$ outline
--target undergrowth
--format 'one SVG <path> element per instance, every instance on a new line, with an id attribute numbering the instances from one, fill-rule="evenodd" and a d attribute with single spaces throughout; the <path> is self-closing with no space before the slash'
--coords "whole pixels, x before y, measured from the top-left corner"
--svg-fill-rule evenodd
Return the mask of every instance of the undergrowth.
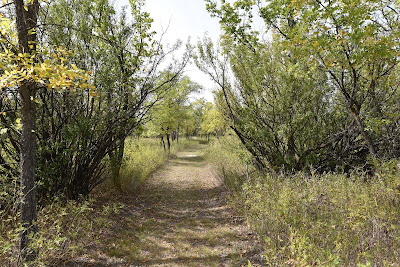
<path id="1" fill-rule="evenodd" d="M 396 161 L 376 164 L 376 174 L 371 177 L 361 173 L 344 174 L 340 173 L 314 174 L 299 173 L 291 175 L 268 173 L 260 174 L 245 170 L 244 163 L 249 160 L 238 142 L 231 136 L 220 142 L 215 142 L 209 147 L 208 155 L 220 177 L 224 179 L 234 196 L 232 200 L 237 208 L 245 215 L 250 226 L 258 235 L 265 247 L 265 263 L 269 266 L 400 266 L 400 256 L 400 172 Z M 246 172 L 251 176 L 248 182 Z"/>
<path id="2" fill-rule="evenodd" d="M 123 193 L 113 189 L 113 183 L 108 181 L 97 187 L 91 194 L 88 200 L 79 202 L 55 200 L 50 204 L 38 209 L 38 224 L 39 232 L 32 241 L 32 245 L 39 253 L 38 259 L 26 266 L 62 266 L 72 259 L 84 254 L 88 254 L 90 249 L 97 246 L 101 247 L 112 227 L 118 227 L 119 219 L 125 208 L 124 197 L 130 197 L 143 183 L 149 175 L 163 164 L 169 157 L 177 152 L 184 143 L 172 146 L 171 154 L 165 153 L 158 140 L 154 139 L 138 139 L 129 138 L 125 146 L 125 156 L 121 171 Z M 18 253 L 19 234 L 21 230 L 19 222 L 18 201 L 13 201 L 13 206 L 0 209 L 0 266 L 22 266 Z M 12 187 L 0 196 L 5 204 L 11 196 Z"/>
<path id="3" fill-rule="evenodd" d="M 169 156 L 174 155 L 178 149 L 173 143 L 170 154 L 167 153 L 160 144 L 158 140 L 150 138 L 145 138 L 139 139 L 130 138 L 126 140 L 125 149 L 125 155 L 123 165 L 120 173 L 122 182 L 122 190 L 134 191 L 139 188 L 150 174 L 162 165 L 167 160 Z"/>

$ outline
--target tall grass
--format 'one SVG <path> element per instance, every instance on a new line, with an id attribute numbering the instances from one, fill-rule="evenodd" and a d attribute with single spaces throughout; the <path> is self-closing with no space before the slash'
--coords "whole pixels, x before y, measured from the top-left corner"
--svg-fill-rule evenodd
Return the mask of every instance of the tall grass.
<path id="1" fill-rule="evenodd" d="M 265 247 L 265 263 L 270 266 L 400 266 L 400 193 L 399 189 L 400 175 L 396 161 L 378 164 L 377 171 L 373 177 L 358 173 L 348 174 L 335 173 L 323 174 L 310 174 L 300 173 L 289 175 L 268 173 L 264 174 L 251 174 L 251 181 L 247 182 L 244 175 L 243 158 L 241 158 L 240 145 L 236 145 L 240 152 L 231 149 L 235 141 L 229 140 L 211 145 L 208 153 L 218 172 L 235 194 L 235 204 L 245 215 L 251 228 L 257 232 Z"/>
<path id="2" fill-rule="evenodd" d="M 171 151 L 165 151 L 159 139 L 149 138 L 143 138 L 139 139 L 133 138 L 128 138 L 125 143 L 124 158 L 123 164 L 120 173 L 123 189 L 131 192 L 134 191 L 142 185 L 152 172 L 153 172 L 162 166 L 168 158 L 175 157 L 178 152 L 184 150 L 199 149 L 199 141 L 195 140 L 180 139 L 179 142 L 171 142 Z"/>
<path id="3" fill-rule="evenodd" d="M 251 168 L 251 155 L 244 149 L 239 141 L 235 136 L 228 135 L 223 138 L 215 140 L 209 145 L 206 151 L 206 155 L 207 159 L 211 164 L 218 177 L 223 180 L 229 189 L 231 189 L 234 194 L 241 191 L 241 187 L 247 181 L 247 173 L 254 171 L 246 169 L 246 165 Z"/>
<path id="4" fill-rule="evenodd" d="M 167 153 L 160 144 L 159 140 L 150 138 L 144 138 L 140 139 L 128 138 L 125 143 L 124 160 L 120 173 L 122 182 L 122 188 L 125 190 L 133 191 L 140 187 L 151 173 L 161 166 L 162 166 L 169 156 L 175 154 L 178 149 L 174 143 L 171 149 L 171 154 Z"/>

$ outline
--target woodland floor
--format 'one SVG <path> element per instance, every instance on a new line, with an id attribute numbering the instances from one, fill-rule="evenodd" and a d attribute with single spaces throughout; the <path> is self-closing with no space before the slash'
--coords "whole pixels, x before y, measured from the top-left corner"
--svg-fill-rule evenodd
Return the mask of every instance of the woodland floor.
<path id="1" fill-rule="evenodd" d="M 177 154 L 176 158 L 169 160 L 163 168 L 153 174 L 147 181 L 140 194 L 133 199 L 128 197 L 123 201 L 125 206 L 121 214 L 114 218 L 113 228 L 102 235 L 106 236 L 100 245 L 92 245 L 91 252 L 69 261 L 63 266 L 238 266 L 247 265 L 249 259 L 255 267 L 262 264 L 260 247 L 252 233 L 248 231 L 246 223 L 242 217 L 234 216 L 234 212 L 227 203 L 228 193 L 221 183 L 213 174 L 203 155 L 200 144 Z"/>

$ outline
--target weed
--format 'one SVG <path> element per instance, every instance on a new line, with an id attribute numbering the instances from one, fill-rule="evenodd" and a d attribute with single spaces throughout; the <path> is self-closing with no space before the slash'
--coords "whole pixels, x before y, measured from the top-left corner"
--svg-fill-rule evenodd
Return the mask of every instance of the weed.
<path id="1" fill-rule="evenodd" d="M 158 143 L 157 140 L 148 138 L 139 140 L 131 138 L 126 140 L 125 149 L 125 154 L 124 163 L 120 172 L 123 190 L 136 191 L 144 182 L 147 177 L 164 163 L 168 159 L 168 155 Z"/>

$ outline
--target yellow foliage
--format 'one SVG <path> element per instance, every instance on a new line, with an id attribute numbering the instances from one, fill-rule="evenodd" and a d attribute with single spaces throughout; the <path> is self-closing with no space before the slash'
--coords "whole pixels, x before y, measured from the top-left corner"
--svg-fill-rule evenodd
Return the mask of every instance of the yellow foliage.
<path id="1" fill-rule="evenodd" d="M 90 78 L 90 72 L 79 69 L 76 65 L 68 63 L 68 57 L 71 52 L 61 47 L 57 48 L 51 53 L 45 53 L 45 47 L 40 51 L 36 50 L 35 52 L 27 53 L 17 53 L 18 49 L 17 36 L 12 26 L 13 23 L 8 19 L 0 15 L 0 42 L 3 46 L 4 50 L 0 52 L 0 88 L 13 87 L 19 86 L 25 81 L 29 80 L 45 86 L 49 89 L 66 89 L 75 90 L 78 88 L 94 90 L 96 88 L 92 85 L 87 85 L 87 82 Z M 29 45 L 32 50 L 35 46 L 35 42 L 30 42 Z M 46 58 L 40 62 L 39 58 Z M 49 54 L 49 56 L 44 55 Z"/>

